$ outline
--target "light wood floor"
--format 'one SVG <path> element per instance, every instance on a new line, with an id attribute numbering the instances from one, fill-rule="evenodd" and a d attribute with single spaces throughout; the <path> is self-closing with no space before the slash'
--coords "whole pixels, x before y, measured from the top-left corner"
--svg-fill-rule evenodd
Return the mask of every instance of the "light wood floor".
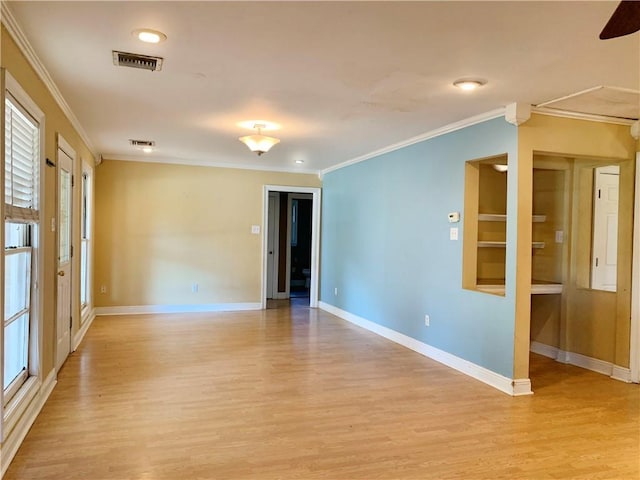
<path id="1" fill-rule="evenodd" d="M 217 314 L 111 317 L 97 318 L 80 349 L 70 357 L 59 375 L 59 382 L 6 474 L 6 480 L 51 479 L 407 479 L 640 479 L 640 387 L 617 382 L 600 375 L 533 356 L 534 396 L 513 398 L 428 359 L 323 312 L 304 308 L 265 311 Z"/>

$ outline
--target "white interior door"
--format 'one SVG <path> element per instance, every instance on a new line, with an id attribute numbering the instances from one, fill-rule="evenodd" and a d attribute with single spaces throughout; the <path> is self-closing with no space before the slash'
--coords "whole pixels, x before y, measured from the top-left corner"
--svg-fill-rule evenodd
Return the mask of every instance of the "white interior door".
<path id="1" fill-rule="evenodd" d="M 617 277 L 618 216 L 619 178 L 619 166 L 608 166 L 595 168 L 593 240 L 592 273 L 592 288 L 601 290 L 616 291 Z"/>
<path id="2" fill-rule="evenodd" d="M 57 285 L 57 311 L 56 330 L 57 334 L 56 359 L 56 367 L 58 371 L 69 355 L 71 348 L 71 268 L 72 236 L 72 182 L 73 160 L 66 152 L 59 148 L 57 157 L 58 163 L 58 222 L 57 226 L 58 246 Z"/>
<path id="3" fill-rule="evenodd" d="M 267 252 L 268 256 L 267 261 L 267 298 L 271 299 L 275 298 L 277 290 L 277 271 L 276 254 L 275 250 L 277 247 L 276 242 L 277 226 L 278 222 L 276 220 L 279 216 L 279 212 L 277 211 L 278 201 L 277 194 L 271 193 L 269 194 L 268 211 L 268 223 Z"/>

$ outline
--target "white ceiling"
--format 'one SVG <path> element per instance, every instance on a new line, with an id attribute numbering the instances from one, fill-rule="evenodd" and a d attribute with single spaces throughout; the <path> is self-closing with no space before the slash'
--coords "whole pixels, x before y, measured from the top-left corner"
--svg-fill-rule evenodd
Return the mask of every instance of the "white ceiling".
<path id="1" fill-rule="evenodd" d="M 89 136 L 95 150 L 106 158 L 314 171 L 321 170 L 443 126 L 517 101 L 536 104 L 602 85 L 636 90 L 640 89 L 640 34 L 602 41 L 597 38 L 618 2 L 238 2 L 24 2 L 9 2 L 9 7 L 37 54 Z M 283 127 L 272 134 L 282 140 L 268 153 L 258 158 L 236 139 L 249 133 L 237 123 L 257 119 L 275 122 Z M 160 73 L 113 66 L 112 49 L 165 57 Z M 143 27 L 163 31 L 169 39 L 158 45 L 143 44 L 130 33 Z M 454 79 L 472 76 L 486 79 L 489 83 L 476 93 L 465 93 L 452 86 Z M 156 140 L 157 150 L 148 156 L 128 145 L 128 138 Z"/>

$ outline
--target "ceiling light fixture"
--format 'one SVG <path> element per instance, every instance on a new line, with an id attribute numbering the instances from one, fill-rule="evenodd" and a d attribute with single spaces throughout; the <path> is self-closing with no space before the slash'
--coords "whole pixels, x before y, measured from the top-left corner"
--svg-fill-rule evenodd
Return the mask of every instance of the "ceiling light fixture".
<path id="1" fill-rule="evenodd" d="M 303 164 L 304 162 L 304 160 L 295 160 L 295 163 L 298 164 Z"/>
<path id="2" fill-rule="evenodd" d="M 261 130 L 265 128 L 265 124 L 255 123 L 252 127 L 257 130 L 257 134 L 247 136 L 239 137 L 240 141 L 246 144 L 251 151 L 257 153 L 259 156 L 267 152 L 275 145 L 281 141 L 274 137 L 265 136 L 261 134 Z"/>
<path id="3" fill-rule="evenodd" d="M 453 85 L 465 91 L 471 91 L 475 90 L 480 87 L 484 86 L 488 81 L 481 79 L 472 79 L 466 78 L 464 79 L 460 79 L 453 82 Z"/>
<path id="4" fill-rule="evenodd" d="M 163 33 L 159 31 L 148 29 L 137 29 L 132 32 L 134 36 L 136 36 L 141 42 L 156 44 L 161 42 L 167 39 L 167 36 Z"/>

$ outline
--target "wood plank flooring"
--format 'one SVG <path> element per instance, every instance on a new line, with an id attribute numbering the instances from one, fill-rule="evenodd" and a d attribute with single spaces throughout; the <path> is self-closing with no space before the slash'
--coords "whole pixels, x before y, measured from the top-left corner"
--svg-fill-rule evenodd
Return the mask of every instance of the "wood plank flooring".
<path id="1" fill-rule="evenodd" d="M 535 396 L 514 398 L 319 310 L 280 308 L 266 311 L 205 314 L 109 317 L 97 318 L 78 351 L 71 355 L 59 376 L 59 382 L 7 472 L 5 480 L 54 479 L 453 479 L 640 479 L 640 386 L 618 382 L 594 373 L 534 356 L 532 368 Z"/>

